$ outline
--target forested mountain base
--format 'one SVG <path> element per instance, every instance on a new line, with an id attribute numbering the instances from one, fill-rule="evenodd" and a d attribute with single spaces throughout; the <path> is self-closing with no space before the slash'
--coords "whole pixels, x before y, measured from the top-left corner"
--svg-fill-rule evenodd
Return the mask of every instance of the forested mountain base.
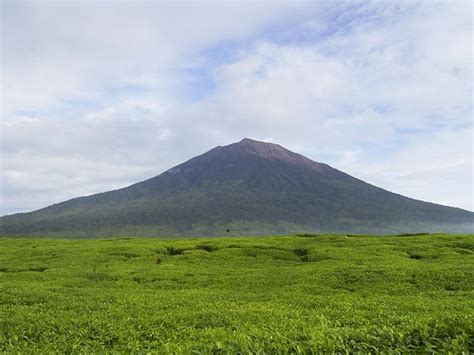
<path id="1" fill-rule="evenodd" d="M 474 352 L 474 282 L 474 235 L 345 236 L 341 235 L 301 235 L 288 237 L 187 239 L 171 240 L 139 238 L 87 240 L 35 239 L 0 239 L 0 352 L 85 352 L 111 350 L 117 351 L 282 353 L 410 351 Z"/>

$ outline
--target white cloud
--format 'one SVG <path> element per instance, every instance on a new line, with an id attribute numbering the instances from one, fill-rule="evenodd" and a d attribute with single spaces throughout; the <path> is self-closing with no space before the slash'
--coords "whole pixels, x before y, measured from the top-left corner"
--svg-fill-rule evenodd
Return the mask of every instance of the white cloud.
<path id="1" fill-rule="evenodd" d="M 295 10 L 289 10 L 295 3 L 199 3 L 127 2 L 112 6 L 109 2 L 93 3 L 16 2 L 4 1 L 2 32 L 9 35 L 2 43 L 2 90 L 2 162 L 3 213 L 33 209 L 71 197 L 112 189 L 145 179 L 208 149 L 249 137 L 276 142 L 319 161 L 324 161 L 377 185 L 416 198 L 472 209 L 472 33 L 471 4 L 466 2 L 444 3 L 427 2 L 411 3 L 361 2 L 358 8 L 344 2 L 331 6 L 321 1 L 315 10 L 303 3 Z M 196 99 L 188 100 L 182 94 L 185 85 L 194 85 L 193 90 L 206 92 Z M 283 41 L 277 36 L 283 23 L 285 27 Z M 200 82 L 205 73 L 211 89 Z"/>
<path id="2" fill-rule="evenodd" d="M 350 159 L 345 156 L 337 163 L 339 167 L 356 176 L 375 185 L 403 195 L 427 201 L 464 208 L 470 210 L 474 210 L 473 189 L 474 170 L 473 141 L 473 132 L 471 128 L 467 128 L 456 131 L 421 135 L 409 144 L 380 162 L 376 163 L 364 161 L 362 157 L 349 155 Z"/>
<path id="3" fill-rule="evenodd" d="M 166 88 L 173 83 L 168 71 L 178 65 L 190 65 L 183 58 L 202 48 L 224 40 L 244 37 L 282 15 L 298 12 L 288 3 L 271 4 L 263 2 L 246 6 L 233 2 L 159 2 L 139 1 L 121 2 L 97 1 L 93 2 L 75 1 L 20 1 L 6 0 L 1 2 L 2 10 L 2 44 L 3 94 L 2 101 L 4 114 L 20 110 L 43 108 L 65 98 L 89 96 L 94 97 L 103 89 L 118 83 L 143 85 L 153 88 Z"/>

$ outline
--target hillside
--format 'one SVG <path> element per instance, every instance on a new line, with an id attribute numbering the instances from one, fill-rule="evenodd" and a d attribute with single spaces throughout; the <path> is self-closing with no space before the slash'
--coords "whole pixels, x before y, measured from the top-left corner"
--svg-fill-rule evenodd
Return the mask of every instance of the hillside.
<path id="1" fill-rule="evenodd" d="M 74 199 L 33 212 L 0 217 L 0 235 L 37 234 L 89 235 L 135 234 L 142 235 L 207 235 L 238 234 L 261 234 L 316 231 L 339 232 L 368 232 L 372 233 L 432 231 L 455 232 L 468 232 L 473 230 L 474 213 L 460 209 L 419 201 L 390 192 L 366 183 L 325 164 L 318 163 L 275 144 L 246 139 L 237 143 L 213 149 L 148 180 L 117 190 Z"/>

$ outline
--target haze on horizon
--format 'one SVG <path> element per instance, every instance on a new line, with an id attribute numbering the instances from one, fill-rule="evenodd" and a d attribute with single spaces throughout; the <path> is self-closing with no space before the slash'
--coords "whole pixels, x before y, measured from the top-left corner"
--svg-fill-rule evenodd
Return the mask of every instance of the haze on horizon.
<path id="1" fill-rule="evenodd" d="M 0 215 L 30 211 L 75 197 L 116 189 L 152 177 L 192 157 L 219 145 L 226 145 L 248 137 L 277 143 L 319 162 L 323 162 L 372 184 L 409 197 L 474 211 L 473 201 L 472 42 L 472 3 L 468 1 L 332 1 L 149 2 L 1 0 L 1 48 Z"/>

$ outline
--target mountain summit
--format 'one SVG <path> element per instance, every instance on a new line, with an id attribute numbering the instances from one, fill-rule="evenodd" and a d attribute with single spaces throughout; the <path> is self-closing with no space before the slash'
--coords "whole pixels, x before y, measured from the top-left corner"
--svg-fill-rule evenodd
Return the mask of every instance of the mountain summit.
<path id="1" fill-rule="evenodd" d="M 474 213 L 460 209 L 414 200 L 373 186 L 322 163 L 318 163 L 278 145 L 245 138 L 239 142 L 225 146 L 219 146 L 155 177 L 122 189 L 69 200 L 34 212 L 0 217 L 0 235 L 39 234 L 51 234 L 79 236 L 108 235 L 190 235 L 261 234 L 303 232 L 347 232 L 362 233 L 423 232 L 441 231 L 446 232 L 468 232 L 473 230 Z"/>
<path id="2" fill-rule="evenodd" d="M 315 162 L 299 154 L 293 152 L 277 144 L 258 141 L 249 138 L 245 138 L 239 142 L 223 147 L 217 147 L 216 150 L 222 152 L 227 151 L 237 153 L 237 152 L 254 154 L 260 157 L 276 161 L 286 162 L 285 163 L 309 167 L 322 172 L 330 166 Z"/>
<path id="3" fill-rule="evenodd" d="M 249 138 L 245 138 L 241 141 L 224 147 L 218 147 L 217 151 L 227 151 L 247 153 L 254 154 L 264 158 L 278 161 L 284 161 L 288 163 L 295 164 L 311 165 L 316 163 L 303 156 L 290 151 L 277 144 L 258 141 Z"/>

